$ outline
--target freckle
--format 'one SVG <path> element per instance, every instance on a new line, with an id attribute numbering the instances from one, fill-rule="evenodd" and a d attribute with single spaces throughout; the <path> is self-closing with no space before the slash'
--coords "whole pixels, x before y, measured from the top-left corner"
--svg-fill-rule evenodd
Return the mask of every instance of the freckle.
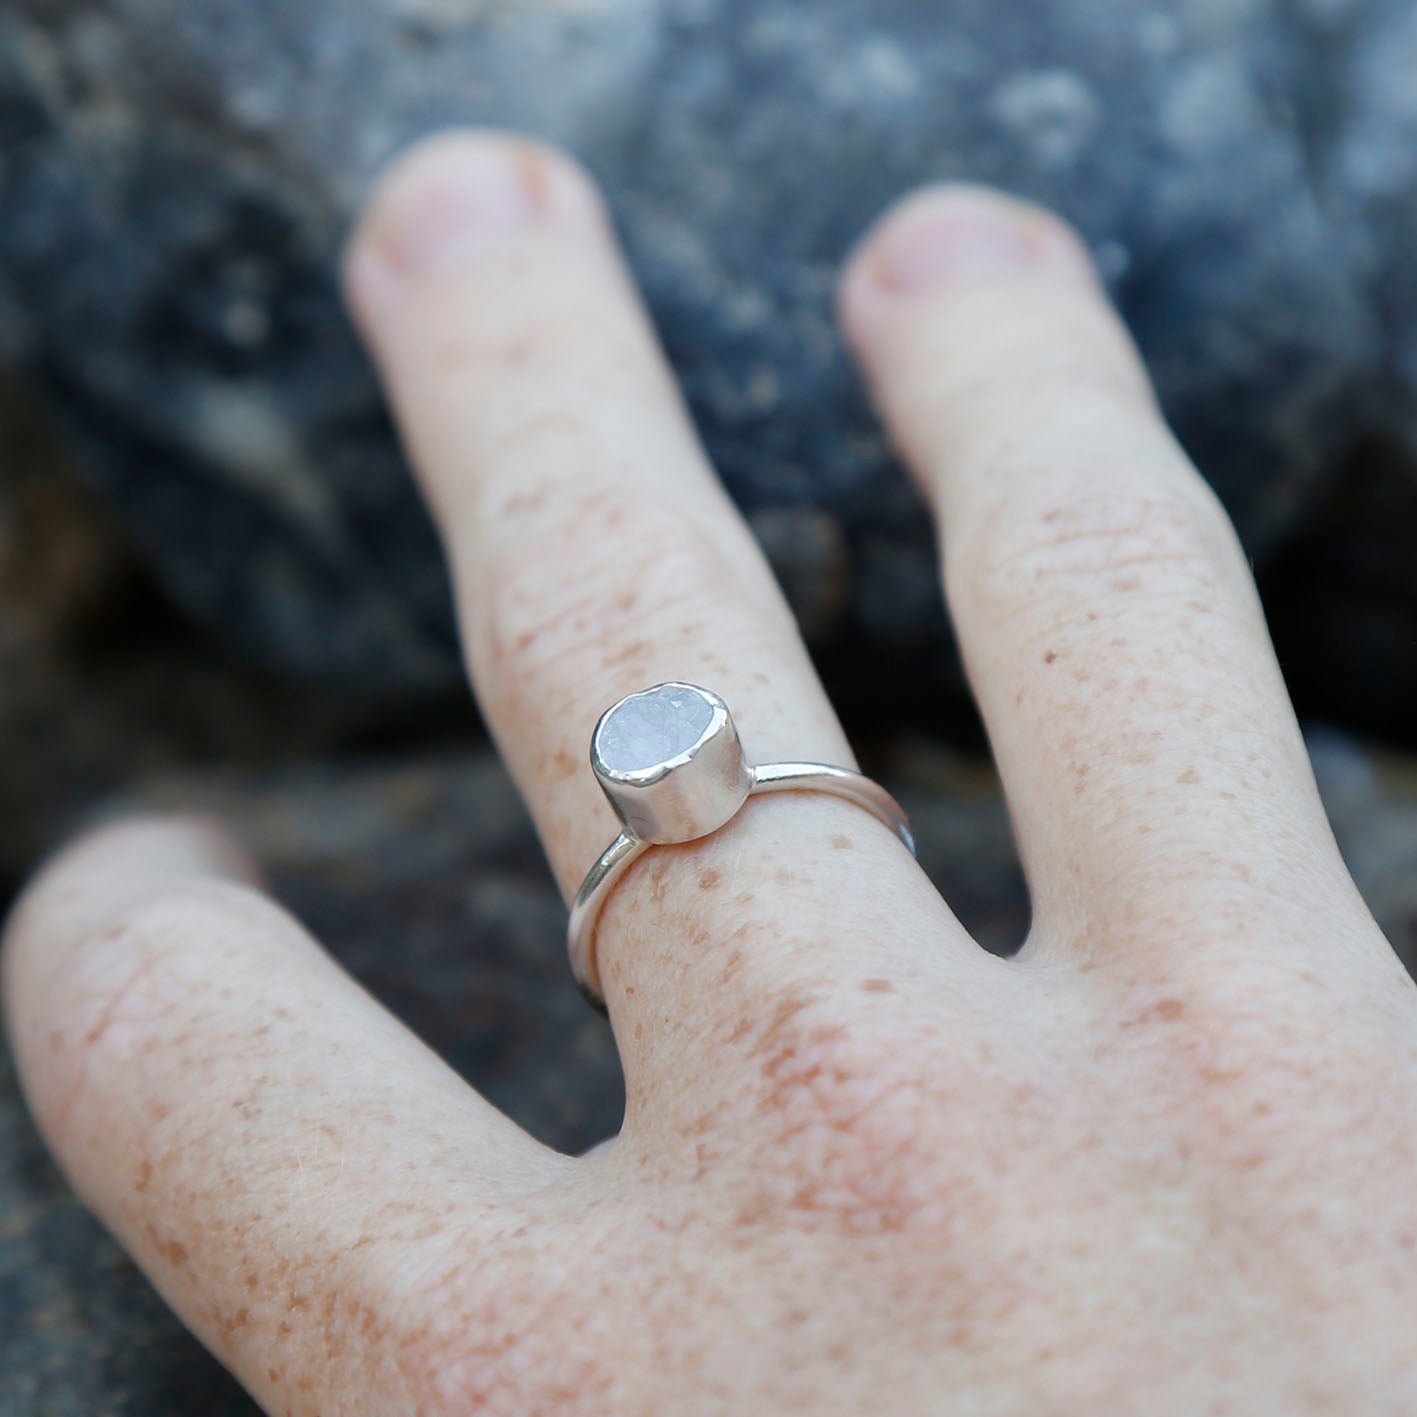
<path id="1" fill-rule="evenodd" d="M 187 1262 L 188 1254 L 186 1247 L 179 1242 L 174 1240 L 161 1249 L 161 1253 L 176 1267 L 181 1267 Z"/>
<path id="2" fill-rule="evenodd" d="M 1176 780 L 1178 784 L 1187 785 L 1193 785 L 1199 783 L 1200 779 L 1200 775 L 1196 769 L 1192 767 L 1187 769 L 1180 774 Z"/>
<path id="3" fill-rule="evenodd" d="M 553 774 L 554 780 L 564 780 L 576 774 L 581 768 L 581 760 L 569 751 L 563 748 L 557 751 L 552 760 Z"/>
<path id="4" fill-rule="evenodd" d="M 650 643 L 642 639 L 635 639 L 626 644 L 606 660 L 607 665 L 618 665 L 644 658 L 649 652 L 651 648 Z"/>
<path id="5" fill-rule="evenodd" d="M 1088 622 L 1096 622 L 1100 617 L 1098 612 L 1094 611 L 1089 611 L 1086 617 Z"/>
<path id="6" fill-rule="evenodd" d="M 752 892 L 744 892 L 735 897 L 735 903 L 742 907 L 747 907 L 752 905 L 755 900 L 755 894 Z"/>
<path id="7" fill-rule="evenodd" d="M 1120 592 L 1128 592 L 1138 589 L 1140 585 L 1140 578 L 1136 576 L 1123 576 L 1116 578 L 1113 582 L 1113 588 Z"/>
<path id="8" fill-rule="evenodd" d="M 513 513 L 536 510 L 543 505 L 544 495 L 540 493 L 519 493 L 509 498 L 504 504 L 503 509 L 505 513 Z"/>
<path id="9" fill-rule="evenodd" d="M 860 987 L 863 992 L 885 994 L 893 994 L 898 992 L 895 987 L 889 980 L 872 978 L 863 981 Z"/>
<path id="10" fill-rule="evenodd" d="M 700 873 L 698 879 L 698 885 L 701 890 L 710 890 L 717 886 L 721 879 L 721 872 L 715 868 L 708 868 Z"/>
<path id="11" fill-rule="evenodd" d="M 835 850 L 848 850 L 852 849 L 854 844 L 850 838 L 840 834 L 832 836 L 830 844 Z"/>
<path id="12" fill-rule="evenodd" d="M 1058 656 L 1056 651 L 1049 650 L 1044 654 L 1043 659 L 1046 664 L 1051 664 L 1055 662 Z"/>
<path id="13" fill-rule="evenodd" d="M 719 974 L 717 982 L 721 986 L 729 982 L 741 968 L 743 961 L 743 953 L 741 949 L 734 949 L 726 960 L 722 969 Z"/>
<path id="14" fill-rule="evenodd" d="M 1124 1020 L 1120 1026 L 1129 1029 L 1157 1020 L 1170 1022 L 1179 1018 L 1185 1013 L 1185 1003 L 1177 999 L 1163 999 L 1140 1013 Z"/>
<path id="15" fill-rule="evenodd" d="M 148 1188 L 152 1178 L 153 1170 L 151 1163 L 145 1160 L 140 1165 L 137 1176 L 136 1189 L 139 1193 L 145 1192 Z"/>

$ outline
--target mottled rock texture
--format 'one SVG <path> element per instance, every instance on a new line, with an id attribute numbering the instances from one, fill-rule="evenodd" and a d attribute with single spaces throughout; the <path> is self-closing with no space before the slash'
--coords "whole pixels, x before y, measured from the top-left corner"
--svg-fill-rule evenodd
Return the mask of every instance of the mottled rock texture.
<path id="1" fill-rule="evenodd" d="M 899 673 L 914 673 L 944 637 L 927 534 L 915 500 L 884 450 L 845 364 L 830 321 L 832 274 L 857 233 L 901 190 L 929 179 L 964 177 L 998 183 L 1060 207 L 1084 230 L 1145 348 L 1171 413 L 1263 562 L 1316 509 L 1355 483 L 1412 486 L 1417 315 L 1411 266 L 1417 22 L 1409 0 L 1190 0 L 1144 8 L 1087 0 L 1019 7 L 969 0 L 341 0 L 13 0 L 0 17 L 0 333 L 11 354 L 60 401 L 94 474 L 182 602 L 270 663 L 359 676 L 393 693 L 453 675 L 452 629 L 439 559 L 335 295 L 335 252 L 374 172 L 413 137 L 451 122 L 489 122 L 531 130 L 577 150 L 604 181 L 706 437 L 734 494 L 759 524 L 808 623 L 824 647 L 867 644 Z M 1417 586 L 1379 492 L 1348 541 L 1303 564 L 1361 605 L 1411 626 Z"/>

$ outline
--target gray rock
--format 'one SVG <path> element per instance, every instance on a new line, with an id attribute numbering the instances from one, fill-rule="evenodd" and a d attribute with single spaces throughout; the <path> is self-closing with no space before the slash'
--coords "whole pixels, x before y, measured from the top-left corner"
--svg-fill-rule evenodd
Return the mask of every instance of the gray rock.
<path id="1" fill-rule="evenodd" d="M 830 324 L 832 274 L 858 232 L 900 191 L 929 179 L 965 177 L 997 183 L 1060 207 L 1085 231 L 1143 343 L 1175 421 L 1233 510 L 1254 554 L 1267 556 L 1364 436 L 1403 443 L 1393 403 L 1368 396 L 1399 365 L 1411 365 L 1410 280 L 1400 256 L 1412 206 L 1383 196 L 1409 175 L 1411 100 L 1399 54 L 1413 23 L 1409 0 L 1363 7 L 1338 0 L 1198 0 L 1141 10 L 1090 0 L 1016 10 L 979 0 L 813 0 L 301 0 L 16 0 L 0 17 L 0 105 L 8 138 L 0 178 L 0 338 L 61 404 L 100 481 L 183 603 L 271 663 L 359 676 L 395 692 L 453 674 L 453 634 L 438 554 L 335 296 L 336 248 L 375 170 L 413 137 L 447 123 L 490 122 L 530 130 L 577 150 L 604 181 L 710 447 L 739 503 L 780 530 L 782 508 L 813 528 L 823 559 L 794 551 L 792 583 L 825 645 L 867 642 L 912 674 L 944 637 L 922 512 L 874 430 Z"/>
<path id="2" fill-rule="evenodd" d="M 1364 304 L 1379 322 L 1382 364 L 1358 393 L 1361 439 L 1313 504 L 1301 534 L 1274 567 L 1271 600 L 1277 637 L 1293 686 L 1310 713 L 1411 743 L 1417 725 L 1411 707 L 1417 699 L 1417 567 L 1412 550 L 1417 521 L 1417 270 L 1409 256 L 1417 243 L 1417 8 L 1409 0 L 1379 0 L 1379 4 L 1333 6 L 1335 15 L 1316 14 L 1313 24 L 1345 58 L 1326 105 L 1331 117 L 1313 145 L 1315 189 L 1347 241 L 1347 261 Z"/>

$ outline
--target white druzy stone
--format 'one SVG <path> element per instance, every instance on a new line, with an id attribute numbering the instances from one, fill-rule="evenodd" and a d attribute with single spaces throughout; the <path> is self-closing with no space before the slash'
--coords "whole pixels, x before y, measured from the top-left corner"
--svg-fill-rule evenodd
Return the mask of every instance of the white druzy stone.
<path id="1" fill-rule="evenodd" d="M 608 712 L 598 731 L 596 746 L 601 762 L 614 773 L 632 773 L 647 770 L 672 759 L 694 747 L 712 723 L 715 706 L 695 689 L 676 685 L 667 685 L 627 698 Z"/>

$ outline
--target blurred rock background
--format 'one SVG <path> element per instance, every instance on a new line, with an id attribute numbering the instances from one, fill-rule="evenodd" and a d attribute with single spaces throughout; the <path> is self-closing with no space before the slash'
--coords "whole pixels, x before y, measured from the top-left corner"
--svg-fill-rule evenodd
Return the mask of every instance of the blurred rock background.
<path id="1" fill-rule="evenodd" d="M 300 0 L 13 0 L 0 14 L 0 703 L 0 903 L 62 830 L 115 802 L 208 807 L 231 818 L 269 864 L 274 885 L 359 976 L 513 1115 L 557 1146 L 584 1147 L 615 1129 L 621 1100 L 612 1042 L 569 985 L 562 954 L 563 914 L 524 816 L 459 687 L 443 573 L 366 367 L 336 303 L 335 252 L 373 172 L 406 141 L 448 121 L 499 121 L 570 144 L 602 177 L 712 452 L 778 569 L 867 762 L 912 808 L 927 868 L 986 944 L 1011 949 L 1027 929 L 1027 904 L 1001 803 L 951 654 L 922 512 L 876 434 L 829 326 L 832 273 L 856 234 L 900 190 L 940 176 L 993 181 L 1058 206 L 1080 225 L 1146 352 L 1176 427 L 1226 499 L 1249 546 L 1341 841 L 1367 898 L 1410 964 L 1417 946 L 1417 272 L 1417 5 L 1411 0 L 1191 0 L 1150 8 L 1071 0 L 1014 11 L 974 0 Z M 251 1412 L 72 1199 L 48 1164 L 0 1054 L 0 1417 Z"/>

